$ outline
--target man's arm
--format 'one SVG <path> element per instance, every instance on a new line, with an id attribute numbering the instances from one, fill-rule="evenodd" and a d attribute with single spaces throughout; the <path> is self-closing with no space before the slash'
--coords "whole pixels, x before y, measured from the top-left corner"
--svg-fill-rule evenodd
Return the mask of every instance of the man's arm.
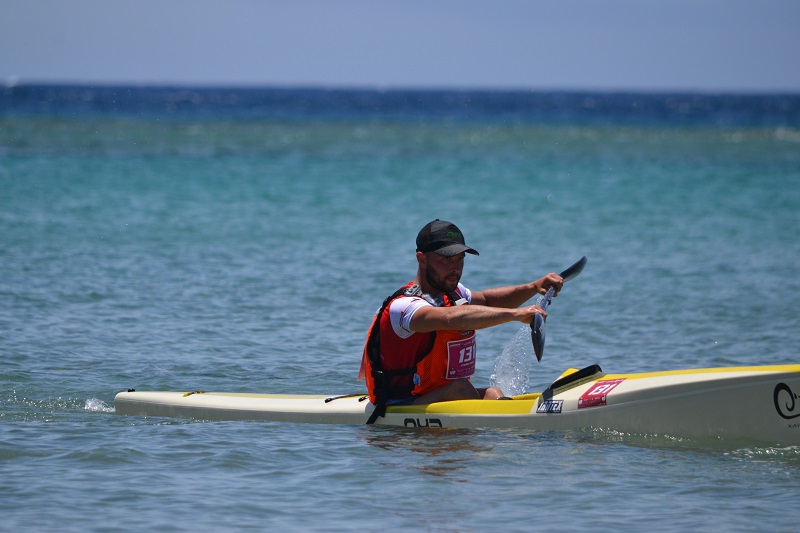
<path id="1" fill-rule="evenodd" d="M 480 291 L 472 291 L 472 304 L 480 306 L 486 306 L 496 308 L 502 308 L 513 309 L 518 307 L 537 294 L 545 294 L 548 288 L 554 287 L 556 296 L 564 283 L 562 279 L 557 273 L 550 273 L 536 281 L 526 284 L 516 285 L 487 289 Z"/>
<path id="2" fill-rule="evenodd" d="M 530 323 L 536 314 L 547 315 L 539 306 L 530 306 L 522 308 L 510 308 L 492 307 L 484 305 L 461 305 L 463 306 L 441 307 L 427 306 L 421 307 L 415 311 L 410 321 L 411 330 L 422 333 L 440 330 L 465 330 L 482 329 L 513 321 Z"/>

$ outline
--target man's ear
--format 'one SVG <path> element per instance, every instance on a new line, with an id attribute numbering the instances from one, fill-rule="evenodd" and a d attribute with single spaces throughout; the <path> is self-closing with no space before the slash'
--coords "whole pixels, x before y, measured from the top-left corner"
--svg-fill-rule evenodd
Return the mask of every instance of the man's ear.
<path id="1" fill-rule="evenodd" d="M 422 252 L 417 251 L 419 252 L 416 252 L 416 257 L 419 265 L 424 267 L 425 265 L 426 267 L 427 259 L 426 255 Z"/>

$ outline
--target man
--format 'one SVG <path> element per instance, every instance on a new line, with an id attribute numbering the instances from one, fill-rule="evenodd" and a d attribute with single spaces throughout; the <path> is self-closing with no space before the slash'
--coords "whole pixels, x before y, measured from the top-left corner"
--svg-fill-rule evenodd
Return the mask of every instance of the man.
<path id="1" fill-rule="evenodd" d="M 552 286 L 557 294 L 564 282 L 558 274 L 551 273 L 533 282 L 472 292 L 460 283 L 466 253 L 479 255 L 477 251 L 467 246 L 462 233 L 453 223 L 436 219 L 421 229 L 416 240 L 417 274 L 415 280 L 388 297 L 376 315 L 367 338 L 359 379 L 366 378 L 370 399 L 376 408 L 371 421 L 385 414 L 386 405 L 424 404 L 459 399 L 498 399 L 504 395 L 497 387 L 476 390 L 468 378 L 475 372 L 475 331 L 515 320 L 529 325 L 536 314 L 547 315 L 539 306 L 519 307 L 536 294 L 543 294 Z"/>

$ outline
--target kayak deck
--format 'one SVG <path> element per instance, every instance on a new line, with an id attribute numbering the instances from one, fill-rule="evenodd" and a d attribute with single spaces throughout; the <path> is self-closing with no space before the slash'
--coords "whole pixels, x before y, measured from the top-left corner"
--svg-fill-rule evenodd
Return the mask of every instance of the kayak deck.
<path id="1" fill-rule="evenodd" d="M 471 428 L 485 427 L 529 429 L 535 431 L 558 431 L 589 428 L 609 429 L 623 432 L 666 435 L 678 437 L 713 437 L 743 439 L 786 445 L 800 444 L 800 365 L 711 368 L 624 374 L 606 374 L 596 365 L 580 370 L 569 370 L 544 391 L 496 401 L 462 400 L 422 405 L 392 406 L 375 424 L 408 427 L 438 427 Z M 132 390 L 115 395 L 116 413 L 124 415 L 191 418 L 206 420 L 259 420 L 308 423 L 364 424 L 374 408 L 364 394 L 340 396 L 202 392 L 152 392 Z"/>

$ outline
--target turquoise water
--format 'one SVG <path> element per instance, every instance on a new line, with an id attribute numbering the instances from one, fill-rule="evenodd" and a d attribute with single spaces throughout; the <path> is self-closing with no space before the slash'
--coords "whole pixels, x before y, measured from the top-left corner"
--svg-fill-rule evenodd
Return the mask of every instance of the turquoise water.
<path id="1" fill-rule="evenodd" d="M 114 393 L 127 388 L 342 394 L 364 390 L 355 380 L 366 330 L 381 299 L 414 276 L 414 236 L 432 217 L 456 221 L 481 256 L 468 259 L 463 282 L 472 289 L 528 281 L 587 255 L 590 263 L 551 306 L 545 357 L 536 365 L 525 329 L 514 323 L 479 332 L 478 385 L 495 381 L 509 392 L 539 391 L 567 368 L 599 363 L 609 373 L 696 367 L 798 363 L 800 294 L 800 127 L 798 97 L 731 98 L 687 95 L 552 95 L 285 91 L 261 93 L 53 88 L 48 92 L 5 90 L 0 113 L 0 507 L 4 529 L 88 531 L 149 529 L 162 531 L 276 529 L 330 531 L 415 529 L 441 531 L 589 529 L 696 531 L 794 529 L 799 519 L 800 449 L 595 431 L 543 435 L 521 431 L 426 431 L 248 422 L 204 422 L 115 416 Z"/>

